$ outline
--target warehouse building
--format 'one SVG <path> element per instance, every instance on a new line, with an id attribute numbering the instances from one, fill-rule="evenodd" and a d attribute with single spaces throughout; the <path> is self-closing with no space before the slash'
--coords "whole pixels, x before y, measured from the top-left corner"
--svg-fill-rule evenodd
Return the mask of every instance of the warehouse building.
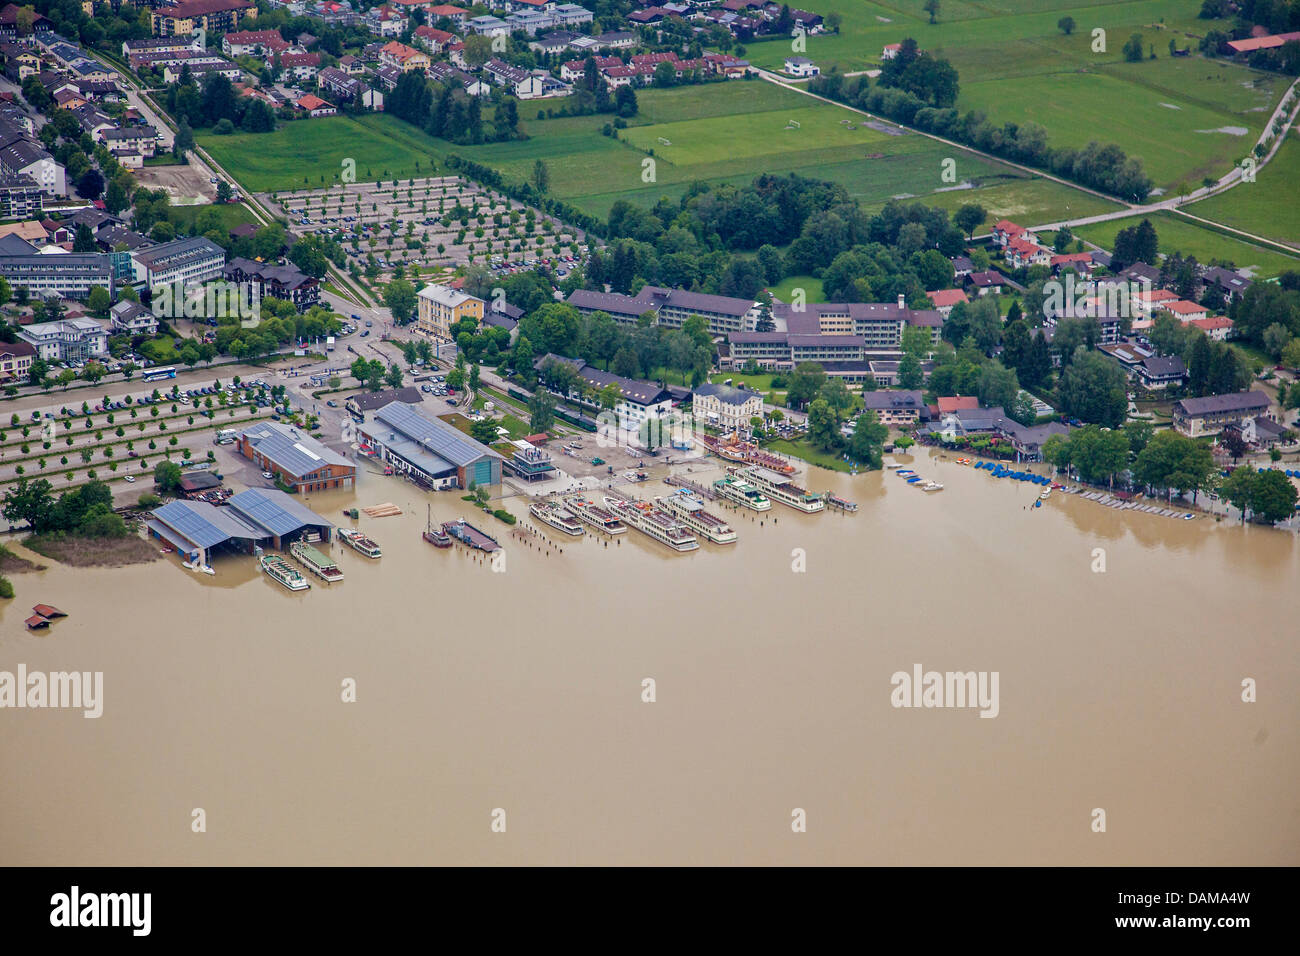
<path id="1" fill-rule="evenodd" d="M 295 540 L 329 541 L 334 526 L 326 519 L 310 510 L 290 495 L 276 489 L 259 488 L 246 490 L 228 499 L 225 507 L 247 525 L 269 540 L 275 548 L 282 548 Z"/>
<path id="2" fill-rule="evenodd" d="M 373 413 L 373 420 L 359 427 L 358 437 L 364 452 L 380 459 L 422 486 L 433 489 L 464 488 L 500 484 L 503 456 L 443 421 L 421 415 L 413 406 L 400 402 L 393 402 Z"/>
<path id="3" fill-rule="evenodd" d="M 299 492 L 350 489 L 354 486 L 356 471 L 354 464 L 294 426 L 265 421 L 248 426 L 239 434 L 236 445 L 241 454 L 258 465 L 264 471 L 272 473 L 286 485 Z"/>

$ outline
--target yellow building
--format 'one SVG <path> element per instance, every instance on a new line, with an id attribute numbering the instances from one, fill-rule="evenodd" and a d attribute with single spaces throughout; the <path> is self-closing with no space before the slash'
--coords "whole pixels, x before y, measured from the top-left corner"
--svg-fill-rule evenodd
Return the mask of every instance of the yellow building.
<path id="1" fill-rule="evenodd" d="M 223 33 L 235 30 L 243 18 L 256 13 L 256 9 L 251 0 L 181 0 L 176 5 L 154 9 L 151 14 L 152 31 L 155 36 L 188 36 L 201 29 L 211 33 Z"/>
<path id="2" fill-rule="evenodd" d="M 452 341 L 451 327 L 466 319 L 473 319 L 476 326 L 483 320 L 485 304 L 483 300 L 446 286 L 431 284 L 418 291 L 418 313 L 415 329 L 423 334 L 447 341 Z"/>

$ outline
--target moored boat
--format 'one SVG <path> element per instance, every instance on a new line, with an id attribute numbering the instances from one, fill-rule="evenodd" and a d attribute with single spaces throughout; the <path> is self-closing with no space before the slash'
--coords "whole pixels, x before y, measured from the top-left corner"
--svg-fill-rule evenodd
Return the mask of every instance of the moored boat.
<path id="1" fill-rule="evenodd" d="M 438 548 L 450 548 L 454 540 L 445 532 L 441 526 L 435 526 L 432 521 L 431 514 L 431 507 L 427 505 L 427 517 L 426 528 L 422 535 L 422 539 Z"/>
<path id="2" fill-rule="evenodd" d="M 628 525 L 678 552 L 694 551 L 699 548 L 698 540 L 687 528 L 672 516 L 644 501 L 627 501 L 607 496 L 604 500 L 606 508 L 620 517 Z"/>
<path id="3" fill-rule="evenodd" d="M 286 588 L 292 591 L 300 591 L 309 589 L 310 585 L 304 576 L 296 569 L 291 566 L 280 555 L 268 554 L 259 559 L 259 563 L 262 571 Z"/>
<path id="4" fill-rule="evenodd" d="M 358 552 L 369 558 L 376 559 L 383 555 L 379 545 L 358 530 L 349 528 L 341 528 L 338 532 L 340 538 L 349 546 Z"/>
<path id="5" fill-rule="evenodd" d="M 714 482 L 713 487 L 714 491 L 721 497 L 760 512 L 765 512 L 771 509 L 771 501 L 755 486 L 735 475 L 730 474 L 725 477 Z"/>
<path id="6" fill-rule="evenodd" d="M 746 479 L 752 482 L 766 495 L 777 501 L 802 512 L 811 514 L 823 511 L 826 505 L 825 496 L 811 493 L 787 480 L 785 476 L 761 467 L 750 467 L 737 471 Z"/>
<path id="7" fill-rule="evenodd" d="M 305 567 L 312 573 L 326 581 L 332 583 L 343 580 L 344 574 L 335 562 L 328 556 L 305 542 L 299 541 L 291 543 L 289 550 L 290 556 Z"/>
<path id="8" fill-rule="evenodd" d="M 608 534 L 614 535 L 626 533 L 627 527 L 619 517 L 583 495 L 573 495 L 564 499 L 564 503 L 572 514 L 579 520 Z"/>
<path id="9" fill-rule="evenodd" d="M 706 510 L 702 501 L 684 489 L 673 494 L 656 498 L 655 503 L 664 511 L 680 520 L 682 524 L 699 533 L 712 543 L 719 544 L 734 543 L 737 539 L 737 532 L 720 518 Z"/>
<path id="10" fill-rule="evenodd" d="M 571 536 L 581 536 L 585 534 L 583 527 L 570 511 L 560 506 L 555 502 L 550 500 L 531 504 L 529 508 L 530 514 L 551 527 Z"/>

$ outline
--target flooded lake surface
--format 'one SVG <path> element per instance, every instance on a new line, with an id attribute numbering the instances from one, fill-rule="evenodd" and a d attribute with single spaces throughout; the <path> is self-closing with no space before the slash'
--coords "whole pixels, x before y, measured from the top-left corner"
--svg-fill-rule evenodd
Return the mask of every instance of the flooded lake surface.
<path id="1" fill-rule="evenodd" d="M 310 495 L 304 503 L 337 523 L 344 507 L 396 502 L 404 515 L 358 522 L 384 549 L 378 562 L 331 545 L 347 580 L 292 594 L 256 571 L 252 557 L 221 556 L 213 578 L 184 571 L 174 555 L 150 565 L 112 570 L 52 569 L 13 577 L 18 594 L 0 613 L 0 670 L 104 672 L 103 717 L 65 710 L 0 710 L 0 860 L 12 864 L 1036 864 L 1203 865 L 1300 863 L 1300 666 L 1294 608 L 1300 552 L 1295 533 L 1121 512 L 1059 493 L 1035 510 L 1038 489 L 921 454 L 911 467 L 947 487 L 927 495 L 887 472 L 853 477 L 813 469 L 802 482 L 860 502 L 857 515 L 725 512 L 741 535 L 738 544 L 678 555 L 633 530 L 614 541 L 544 532 L 564 554 L 532 548 L 449 492 L 431 496 L 393 479 L 365 474 L 356 493 Z M 919 664 L 927 670 L 999 672 L 1000 713 L 891 707 L 891 676 Z M 429 500 L 437 521 L 466 516 L 505 545 L 505 572 L 462 549 L 436 550 L 420 539 Z M 70 613 L 43 634 L 22 626 L 37 601 Z M 1258 682 L 1258 703 L 1241 702 L 1244 678 Z M 793 809 L 807 811 L 807 833 L 791 833 Z M 206 811 L 207 832 L 191 833 L 192 809 Z M 491 832 L 493 809 L 506 810 L 506 833 Z M 357 702 L 340 701 L 344 679 L 356 680 Z M 1093 808 L 1106 810 L 1106 833 L 1092 832 Z M 642 679 L 656 681 L 656 702 L 642 702 Z M 647 497 L 665 490 L 653 483 L 626 489 Z M 527 520 L 526 499 L 505 505 Z"/>

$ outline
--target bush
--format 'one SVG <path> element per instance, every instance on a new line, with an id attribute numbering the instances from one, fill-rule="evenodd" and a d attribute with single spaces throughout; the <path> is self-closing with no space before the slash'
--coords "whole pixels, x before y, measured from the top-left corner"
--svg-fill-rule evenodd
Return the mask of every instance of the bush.
<path id="1" fill-rule="evenodd" d="M 15 591 L 12 584 L 5 576 L 0 576 L 0 599 L 13 599 Z"/>
<path id="2" fill-rule="evenodd" d="M 497 509 L 492 512 L 495 517 L 509 525 L 514 525 L 517 520 L 513 514 L 504 509 Z"/>

